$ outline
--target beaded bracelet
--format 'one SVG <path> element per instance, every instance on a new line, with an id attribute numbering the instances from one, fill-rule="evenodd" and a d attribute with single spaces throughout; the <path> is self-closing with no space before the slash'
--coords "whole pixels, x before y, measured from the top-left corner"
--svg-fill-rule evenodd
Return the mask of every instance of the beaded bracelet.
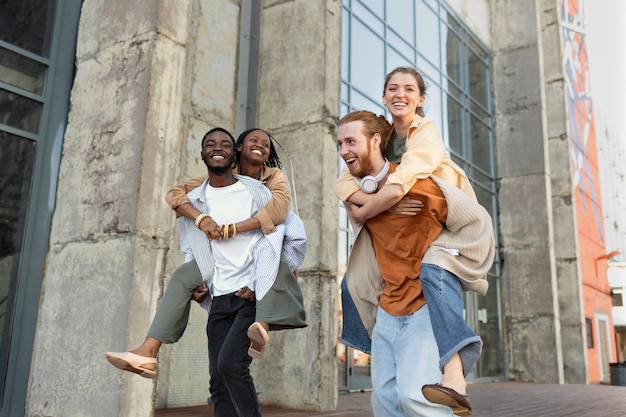
<path id="1" fill-rule="evenodd" d="M 196 217 L 194 222 L 197 228 L 200 228 L 201 222 L 206 218 L 210 218 L 210 216 L 209 215 L 205 213 L 201 213 Z"/>

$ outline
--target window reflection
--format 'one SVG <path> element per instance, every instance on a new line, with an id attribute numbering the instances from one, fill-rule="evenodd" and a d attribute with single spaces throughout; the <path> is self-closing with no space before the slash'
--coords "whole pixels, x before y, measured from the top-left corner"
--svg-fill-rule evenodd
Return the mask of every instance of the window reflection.
<path id="1" fill-rule="evenodd" d="M 0 40 L 4 41 L 23 49 L 41 56 L 48 57 L 50 52 L 50 45 L 52 25 L 54 14 L 55 4 L 55 0 L 31 0 L 27 1 L 19 0 L 2 0 L 0 3 Z"/>
<path id="2" fill-rule="evenodd" d="M 460 155 L 464 155 L 463 148 L 463 110 L 460 104 L 453 97 L 447 96 L 447 105 L 448 137 L 448 145 L 450 150 Z"/>
<path id="3" fill-rule="evenodd" d="M 7 49 L 0 47 L 0 81 L 35 94 L 42 95 L 44 86 L 44 79 L 46 72 L 47 66 L 34 60 L 28 58 L 17 54 Z"/>
<path id="4" fill-rule="evenodd" d="M 11 336 L 11 324 L 13 320 L 13 309 L 15 300 L 17 281 L 18 264 L 30 188 L 36 145 L 34 141 L 25 139 L 0 131 L 0 279 L 0 381 L 5 381 Z"/>
<path id="5" fill-rule="evenodd" d="M 492 145 L 490 135 L 490 129 L 483 122 L 472 116 L 470 130 L 471 128 L 472 161 L 473 163 L 487 173 L 491 173 L 492 169 Z"/>
<path id="6" fill-rule="evenodd" d="M 41 114 L 43 108 L 43 104 L 25 97 L 13 93 L 0 88 L 0 123 L 6 125 L 25 131 L 32 133 L 37 133 Z"/>
<path id="7" fill-rule="evenodd" d="M 470 52 L 468 59 L 468 70 L 470 95 L 480 104 L 485 108 L 488 108 L 488 95 L 490 92 L 487 83 L 488 79 L 487 74 L 488 69 L 486 64 L 474 53 Z"/>

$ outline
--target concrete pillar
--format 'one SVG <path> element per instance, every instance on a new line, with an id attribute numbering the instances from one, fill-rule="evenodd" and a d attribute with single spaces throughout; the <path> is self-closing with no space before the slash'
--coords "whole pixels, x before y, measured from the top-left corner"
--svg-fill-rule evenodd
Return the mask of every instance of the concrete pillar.
<path id="1" fill-rule="evenodd" d="M 492 2 L 493 56 L 500 218 L 503 267 L 503 290 L 506 295 L 504 308 L 507 344 L 509 355 L 507 374 L 519 381 L 563 383 L 563 365 L 558 300 L 558 292 L 554 245 L 552 198 L 546 115 L 546 91 L 544 86 L 541 11 L 539 0 L 501 0 Z"/>
<path id="2" fill-rule="evenodd" d="M 270 0 L 263 2 L 260 47 L 258 106 L 258 125 L 272 133 L 285 149 L 291 161 L 284 152 L 280 152 L 288 174 L 293 176 L 299 213 L 305 224 L 309 240 L 307 256 L 299 272 L 306 307 L 308 328 L 271 334 L 271 343 L 262 359 L 255 362 L 255 379 L 262 392 L 260 400 L 265 403 L 278 403 L 288 407 L 323 411 L 335 409 L 338 394 L 335 346 L 338 340 L 337 325 L 337 200 L 332 194 L 332 185 L 337 175 L 337 153 L 334 134 L 339 111 L 340 65 L 340 21 L 341 3 L 335 0 L 313 1 L 304 0 L 288 2 Z"/>
<path id="3" fill-rule="evenodd" d="M 40 314 L 33 351 L 27 415 L 150 416 L 152 411 L 154 382 L 112 369 L 102 356 L 105 350 L 122 350 L 142 342 L 160 294 L 171 231 L 171 212 L 163 203 L 163 195 L 174 181 L 175 161 L 171 156 L 176 153 L 181 132 L 181 94 L 184 82 L 190 1 L 182 0 L 175 3 L 155 0 L 136 3 L 114 0 L 107 2 L 86 2 L 81 17 L 69 123 L 65 137 L 47 265 L 43 282 Z"/>
<path id="4" fill-rule="evenodd" d="M 558 0 L 541 0 L 541 29 L 545 93 L 546 101 L 546 115 L 553 215 L 554 246 L 563 355 L 564 379 L 566 383 L 584 384 L 588 382 L 587 373 L 587 360 L 581 271 L 578 253 L 578 239 L 576 213 L 572 191 L 570 147 L 568 137 L 567 87 L 564 78 L 562 30 L 561 26 Z"/>

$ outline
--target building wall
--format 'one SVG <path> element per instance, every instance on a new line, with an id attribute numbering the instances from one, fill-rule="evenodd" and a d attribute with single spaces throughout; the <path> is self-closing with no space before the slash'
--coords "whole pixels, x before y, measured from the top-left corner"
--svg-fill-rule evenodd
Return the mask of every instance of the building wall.
<path id="1" fill-rule="evenodd" d="M 114 370 L 102 357 L 105 350 L 123 350 L 141 344 L 169 275 L 181 263 L 174 218 L 162 198 L 171 185 L 205 172 L 199 154 L 201 136 L 209 127 L 222 126 L 234 132 L 237 117 L 238 53 L 241 2 L 237 0 L 183 0 L 172 3 L 156 1 L 137 3 L 95 0 L 83 3 L 68 129 L 66 133 L 30 376 L 27 415 L 148 416 L 156 408 L 205 404 L 208 384 L 205 326 L 206 313 L 194 306 L 189 328 L 181 343 L 162 348 L 158 383 Z M 501 231 L 507 377 L 520 381 L 585 383 L 601 380 L 599 358 L 586 348 L 584 317 L 609 310 L 602 279 L 607 263 L 595 270 L 597 255 L 603 253 L 601 201 L 574 181 L 578 159 L 571 159 L 572 113 L 567 104 L 568 79 L 564 69 L 568 49 L 562 29 L 562 3 L 557 0 L 507 0 L 481 3 L 471 10 L 468 1 L 449 1 L 451 5 L 492 49 Z M 309 328 L 273 334 L 264 358 L 252 364 L 262 402 L 304 409 L 331 410 L 337 401 L 337 374 L 334 349 L 337 338 L 336 248 L 337 208 L 331 189 L 338 170 L 334 133 L 339 104 L 340 0 L 265 0 L 262 6 L 257 122 L 285 147 L 280 153 L 297 194 L 297 207 L 309 234 L 309 251 L 300 272 Z M 598 190 L 597 163 L 589 150 L 590 182 Z M 487 18 L 491 29 L 483 30 Z"/>
<path id="2" fill-rule="evenodd" d="M 503 285 L 506 300 L 503 311 L 507 343 L 507 376 L 522 381 L 563 383 L 563 352 L 561 340 L 553 222 L 553 212 L 548 127 L 546 120 L 547 102 L 543 44 L 544 36 L 539 3 L 533 0 L 493 2 L 491 11 L 494 94 L 496 129 L 496 149 L 499 184 L 499 198 Z"/>
<path id="3" fill-rule="evenodd" d="M 239 0 L 188 0 L 174 3 L 155 1 L 136 3 L 92 1 L 83 3 L 68 128 L 65 137 L 48 258 L 34 348 L 27 407 L 27 415 L 149 416 L 155 402 L 157 407 L 206 404 L 208 382 L 205 324 L 206 314 L 195 307 L 186 339 L 174 347 L 164 347 L 161 358 L 158 383 L 112 369 L 102 355 L 107 350 L 126 350 L 142 343 L 168 276 L 183 260 L 178 249 L 174 217 L 162 198 L 172 185 L 203 172 L 199 155 L 201 137 L 208 128 L 218 125 L 234 131 L 237 108 L 238 68 Z M 263 6 L 263 43 L 259 69 L 259 125 L 273 132 L 302 170 L 294 170 L 299 210 L 309 233 L 309 253 L 299 273 L 306 302 L 308 328 L 272 336 L 271 346 L 253 370 L 262 391 L 261 401 L 297 408 L 327 410 L 337 406 L 336 367 L 333 351 L 336 340 L 336 205 L 330 194 L 330 184 L 337 174 L 333 133 L 338 111 L 339 67 L 339 3 L 334 1 L 264 2 Z"/>

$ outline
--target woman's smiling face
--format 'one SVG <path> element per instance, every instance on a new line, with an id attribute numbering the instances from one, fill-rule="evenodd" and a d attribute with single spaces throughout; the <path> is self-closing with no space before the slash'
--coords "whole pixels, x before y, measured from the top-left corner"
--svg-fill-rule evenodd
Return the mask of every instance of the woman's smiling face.
<path id="1" fill-rule="evenodd" d="M 420 91 L 417 81 L 413 75 L 403 72 L 397 72 L 391 76 L 386 86 L 383 96 L 383 102 L 394 119 L 397 118 L 407 117 L 414 118 L 417 108 L 423 106 L 425 98 Z"/>
<path id="2" fill-rule="evenodd" d="M 246 135 L 238 150 L 241 152 L 241 160 L 258 164 L 262 164 L 268 161 L 270 153 L 271 142 L 269 136 L 261 130 L 253 130 Z"/>

